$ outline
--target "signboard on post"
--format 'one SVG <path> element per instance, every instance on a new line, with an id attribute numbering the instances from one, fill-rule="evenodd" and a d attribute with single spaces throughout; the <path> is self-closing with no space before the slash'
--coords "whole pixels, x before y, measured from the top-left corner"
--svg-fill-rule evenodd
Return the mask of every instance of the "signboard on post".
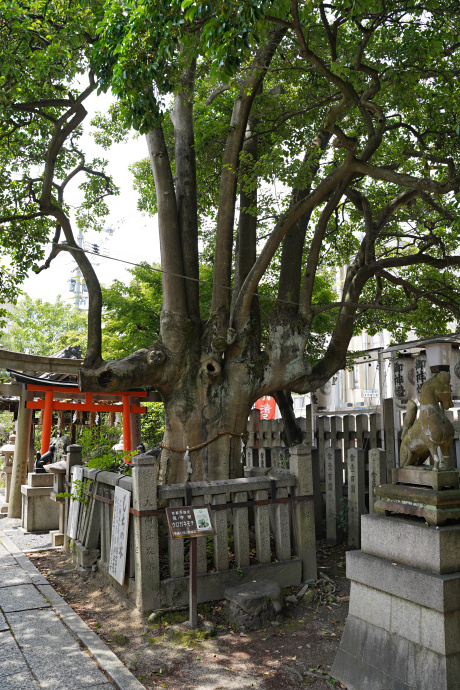
<path id="1" fill-rule="evenodd" d="M 166 513 L 169 527 L 172 538 L 185 538 L 212 535 L 215 534 L 210 505 L 199 506 L 190 506 L 166 508 Z"/>
<path id="2" fill-rule="evenodd" d="M 114 498 L 113 513 L 109 567 L 109 573 L 118 583 L 123 584 L 124 580 L 127 550 L 128 527 L 131 493 L 116 485 Z"/>
<path id="3" fill-rule="evenodd" d="M 80 507 L 80 503 L 78 500 L 70 499 L 69 508 L 67 527 L 67 534 L 69 538 L 75 540 L 77 536 L 77 532 Z M 82 487 L 79 483 L 83 481 L 83 466 L 75 466 L 73 470 L 73 476 L 71 486 L 71 493 L 74 497 L 77 492 L 77 486 Z"/>
<path id="4" fill-rule="evenodd" d="M 208 505 L 196 506 L 172 507 L 165 509 L 169 527 L 172 538 L 181 539 L 190 538 L 190 569 L 189 606 L 190 614 L 189 625 L 192 629 L 196 628 L 198 624 L 197 611 L 197 537 L 216 534 L 212 519 L 211 507 Z"/>

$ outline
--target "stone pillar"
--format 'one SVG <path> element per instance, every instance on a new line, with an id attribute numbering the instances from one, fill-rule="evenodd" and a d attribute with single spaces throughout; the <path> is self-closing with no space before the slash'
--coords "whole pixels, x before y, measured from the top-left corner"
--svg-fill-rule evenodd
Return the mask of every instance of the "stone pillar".
<path id="1" fill-rule="evenodd" d="M 70 486 L 72 477 L 71 472 L 72 467 L 82 464 L 82 447 L 76 444 L 68 446 L 66 459 L 65 490 L 66 492 L 70 492 Z M 65 527 L 64 542 L 64 548 L 67 552 L 69 545 L 70 540 L 67 534 L 67 526 L 69 513 L 70 499 L 66 497 L 65 501 L 64 518 Z"/>
<path id="2" fill-rule="evenodd" d="M 395 441 L 396 435 L 394 419 L 394 403 L 392 398 L 384 400 L 383 416 L 384 418 L 384 443 L 387 471 L 387 476 L 391 477 L 391 470 L 396 467 L 396 458 Z"/>
<path id="3" fill-rule="evenodd" d="M 364 453 L 365 463 L 367 463 L 368 459 L 369 440 L 368 421 L 368 416 L 364 414 L 358 414 L 356 417 L 356 435 L 357 447 L 363 449 Z"/>
<path id="4" fill-rule="evenodd" d="M 379 436 L 380 428 L 381 424 L 380 415 L 376 413 L 369 414 L 369 443 L 370 449 L 377 448 L 379 447 Z"/>
<path id="5" fill-rule="evenodd" d="M 326 424 L 327 417 L 323 416 L 317 416 L 317 425 L 318 433 L 317 446 L 319 453 L 320 480 L 323 483 L 325 476 L 324 471 L 324 453 L 326 446 L 330 445 L 326 438 L 326 433 L 327 429 Z"/>
<path id="6" fill-rule="evenodd" d="M 383 484 L 387 484 L 387 471 L 385 454 L 384 450 L 377 448 L 372 448 L 369 452 L 369 514 L 375 514 L 374 505 L 376 499 L 375 492 L 375 488 Z"/>
<path id="7" fill-rule="evenodd" d="M 135 597 L 136 607 L 142 612 L 155 609 L 159 604 L 159 583 L 160 579 L 159 560 L 158 517 L 142 515 L 133 515 L 135 564 Z M 153 510 L 157 510 L 157 478 L 159 463 L 158 459 L 146 454 L 133 457 L 132 462 L 132 492 L 133 509 L 140 512 Z"/>
<path id="8" fill-rule="evenodd" d="M 354 690 L 373 690 L 379 688 L 405 690 L 458 690 L 460 674 L 460 607 L 458 593 L 460 589 L 460 527 L 456 525 L 430 527 L 422 523 L 400 518 L 367 515 L 362 518 L 362 550 L 347 552 L 347 576 L 351 581 L 349 612 L 339 649 L 331 671 L 332 677 Z"/>
<path id="9" fill-rule="evenodd" d="M 338 525 L 339 518 L 338 517 L 343 506 L 341 502 L 342 496 L 343 474 L 343 467 L 341 449 L 337 447 L 326 448 L 325 460 L 326 482 L 326 534 L 327 542 L 331 544 L 335 544 L 343 538 L 343 531 L 342 527 Z"/>
<path id="10" fill-rule="evenodd" d="M 317 539 L 324 537 L 323 522 L 323 507 L 322 490 L 320 478 L 320 459 L 319 450 L 316 448 L 312 448 L 311 451 L 313 480 L 314 504 L 315 522 L 315 531 Z"/>
<path id="11" fill-rule="evenodd" d="M 348 545 L 359 549 L 360 543 L 361 516 L 365 513 L 365 470 L 364 451 L 360 448 L 351 448 L 348 452 Z"/>
<path id="12" fill-rule="evenodd" d="M 314 506 L 313 500 L 293 502 L 293 514 L 295 545 L 296 551 L 302 562 L 302 580 L 316 580 L 317 575 L 316 558 L 316 548 Z M 313 494 L 313 479 L 311 450 L 302 444 L 290 448 L 290 469 L 297 479 L 297 485 L 295 489 L 295 495 L 302 496 Z"/>
<path id="13" fill-rule="evenodd" d="M 140 444 L 142 439 L 141 436 L 141 413 L 130 413 L 131 425 L 131 445 L 133 450 L 137 448 Z M 141 398 L 132 398 L 131 403 L 135 405 L 141 405 Z"/>
<path id="14" fill-rule="evenodd" d="M 343 454 L 345 462 L 348 456 L 348 450 L 355 447 L 355 440 L 353 434 L 355 430 L 355 420 L 354 416 L 350 415 L 345 415 L 343 418 Z"/>
<path id="15" fill-rule="evenodd" d="M 26 484 L 29 456 L 29 444 L 31 429 L 33 410 L 25 408 L 26 401 L 31 398 L 31 394 L 26 391 L 25 386 L 22 386 L 19 403 L 15 447 L 11 480 L 11 485 L 8 506 L 8 518 L 20 518 L 22 510 L 22 502 L 21 485 Z"/>
<path id="16" fill-rule="evenodd" d="M 305 442 L 307 446 L 313 447 L 315 438 L 314 427 L 314 420 L 313 407 L 311 404 L 306 406 L 305 432 Z"/>
<path id="17" fill-rule="evenodd" d="M 259 459 L 258 448 L 251 446 L 246 446 L 246 467 L 250 470 L 254 468 L 259 466 Z"/>

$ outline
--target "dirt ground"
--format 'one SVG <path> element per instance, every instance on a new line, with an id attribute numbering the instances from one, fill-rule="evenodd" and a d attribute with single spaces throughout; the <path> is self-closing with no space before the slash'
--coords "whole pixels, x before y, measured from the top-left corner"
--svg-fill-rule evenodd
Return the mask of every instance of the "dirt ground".
<path id="1" fill-rule="evenodd" d="M 245 690 L 250 688 L 268 690 L 307 687 L 317 690 L 346 687 L 330 677 L 329 673 L 338 647 L 348 611 L 349 584 L 345 577 L 345 550 L 343 545 L 331 547 L 318 542 L 318 579 L 299 602 L 287 604 L 285 620 L 278 624 L 270 624 L 264 629 L 246 633 L 231 630 L 226 623 L 223 610 L 224 602 L 199 605 L 199 617 L 215 624 L 216 636 L 199 641 L 182 632 L 180 624 L 188 618 L 188 611 L 171 612 L 149 622 L 128 605 L 99 573 L 82 574 L 77 572 L 71 559 L 60 550 L 30 553 L 28 557 L 72 607 L 128 667 L 146 688 L 169 688 L 173 690 Z M 296 587 L 286 594 L 296 595 L 302 587 Z M 73 571 L 60 574 L 52 572 L 69 569 Z"/>

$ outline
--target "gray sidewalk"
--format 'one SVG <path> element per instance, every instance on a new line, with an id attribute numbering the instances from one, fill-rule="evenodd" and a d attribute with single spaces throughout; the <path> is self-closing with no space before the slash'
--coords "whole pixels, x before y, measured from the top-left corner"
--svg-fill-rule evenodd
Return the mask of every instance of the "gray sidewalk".
<path id="1" fill-rule="evenodd" d="M 0 540 L 0 689 L 5 690 L 28 690 L 45 688 L 53 690 L 87 688 L 118 688 L 122 690 L 141 690 L 143 687 L 114 654 L 66 603 L 32 564 L 21 550 L 7 537 L 3 536 Z"/>

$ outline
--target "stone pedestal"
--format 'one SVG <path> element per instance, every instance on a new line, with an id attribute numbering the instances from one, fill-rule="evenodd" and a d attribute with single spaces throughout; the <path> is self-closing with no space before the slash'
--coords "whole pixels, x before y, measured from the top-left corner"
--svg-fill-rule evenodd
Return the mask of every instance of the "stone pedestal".
<path id="1" fill-rule="evenodd" d="M 21 485 L 22 503 L 22 529 L 26 532 L 43 532 L 59 528 L 59 504 L 51 500 L 51 495 L 53 488 L 53 476 L 48 474 L 28 473 L 28 485 Z"/>
<path id="2" fill-rule="evenodd" d="M 347 686 L 348 690 L 434 690 L 460 690 L 460 525 L 432 527 L 408 517 L 386 517 L 375 515 L 362 516 L 362 550 L 347 553 L 347 575 L 352 581 L 349 613 L 339 649 L 331 672 L 332 676 Z"/>

